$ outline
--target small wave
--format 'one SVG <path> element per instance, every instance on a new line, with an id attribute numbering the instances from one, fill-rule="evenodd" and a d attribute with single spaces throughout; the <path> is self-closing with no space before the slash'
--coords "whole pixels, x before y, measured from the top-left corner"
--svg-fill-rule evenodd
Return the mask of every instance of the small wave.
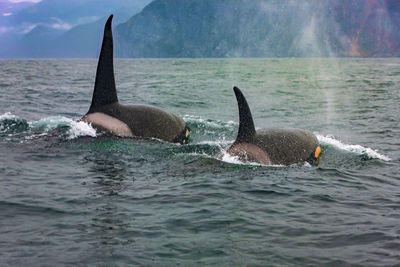
<path id="1" fill-rule="evenodd" d="M 224 150 L 222 150 L 220 160 L 221 160 L 228 163 L 234 164 L 238 164 L 243 165 L 247 163 L 241 161 L 239 158 L 239 157 L 231 155 Z"/>
<path id="2" fill-rule="evenodd" d="M 220 140 L 213 140 L 215 141 L 207 140 L 198 142 L 197 144 L 202 145 L 206 144 L 207 145 L 216 145 L 222 148 L 223 147 L 224 147 L 233 143 L 235 141 L 233 140 L 227 140 L 223 138 Z"/>
<path id="3" fill-rule="evenodd" d="M 278 167 L 286 167 L 283 165 L 266 165 L 255 162 L 245 162 L 240 160 L 239 157 L 231 155 L 224 150 L 222 150 L 217 158 L 218 159 L 224 162 L 232 164 L 244 165 L 255 166 L 259 166 Z"/>
<path id="4" fill-rule="evenodd" d="M 0 116 L 0 121 L 5 120 L 13 120 L 18 119 L 18 117 L 10 112 L 7 112 L 1 115 Z"/>
<path id="5" fill-rule="evenodd" d="M 3 134 L 12 134 L 21 132 L 25 131 L 29 129 L 29 126 L 26 120 L 22 119 L 15 115 L 9 112 L 7 112 L 1 115 L 0 116 L 0 132 Z"/>
<path id="6" fill-rule="evenodd" d="M 43 129 L 47 131 L 53 130 L 60 127 L 68 127 L 69 129 L 67 133 L 68 139 L 72 139 L 76 138 L 80 136 L 87 136 L 96 137 L 96 130 L 89 124 L 85 122 L 81 121 L 75 121 L 69 118 L 61 116 L 53 116 L 45 118 L 38 121 L 30 123 L 32 128 L 36 128 Z"/>
<path id="7" fill-rule="evenodd" d="M 53 116 L 45 118 L 35 121 L 28 122 L 9 112 L 0 115 L 0 132 L 3 134 L 12 134 L 21 133 L 27 131 L 28 135 L 24 137 L 27 140 L 46 135 L 51 131 L 58 129 L 61 129 L 65 127 L 66 131 L 64 131 L 67 139 L 72 139 L 76 138 L 80 136 L 87 136 L 96 137 L 96 130 L 88 124 L 84 122 L 80 121 L 75 121 L 69 118 L 61 116 Z"/>
<path id="8" fill-rule="evenodd" d="M 78 137 L 81 136 L 87 136 L 96 137 L 96 131 L 91 125 L 87 123 L 82 121 L 76 122 L 77 121 L 72 121 L 71 123 L 71 127 L 69 131 L 69 139 L 73 139 Z"/>
<path id="9" fill-rule="evenodd" d="M 331 145 L 339 149 L 347 151 L 361 155 L 366 155 L 370 158 L 374 159 L 378 159 L 386 161 L 392 160 L 388 157 L 371 148 L 367 148 L 360 145 L 351 145 L 345 144 L 331 136 L 325 136 L 317 134 L 316 135 L 318 139 L 321 143 Z"/>
<path id="10" fill-rule="evenodd" d="M 184 153 L 187 155 L 196 156 L 198 156 L 215 159 L 228 163 L 232 164 L 245 165 L 261 165 L 257 163 L 250 163 L 241 161 L 238 156 L 233 156 L 227 153 L 225 149 L 222 149 L 219 143 L 215 144 L 221 149 L 219 153 L 217 155 L 214 153 L 211 154 L 204 151 L 200 151 L 188 152 Z M 206 145 L 209 145 L 209 142 L 205 142 Z"/>

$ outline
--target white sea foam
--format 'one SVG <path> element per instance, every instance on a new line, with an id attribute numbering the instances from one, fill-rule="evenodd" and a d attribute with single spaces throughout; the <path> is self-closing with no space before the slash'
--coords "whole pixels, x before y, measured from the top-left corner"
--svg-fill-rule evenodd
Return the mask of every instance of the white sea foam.
<path id="1" fill-rule="evenodd" d="M 206 144 L 211 145 L 217 145 L 221 147 L 221 148 L 231 144 L 235 141 L 234 140 L 230 140 L 222 139 L 221 140 L 209 141 L 205 140 L 207 141 L 201 141 L 196 144 L 202 145 Z"/>
<path id="2" fill-rule="evenodd" d="M 67 126 L 69 127 L 68 134 L 68 139 L 73 139 L 80 136 L 89 136 L 96 137 L 96 130 L 89 124 L 85 122 L 81 121 L 75 121 L 69 118 L 61 116 L 50 116 L 52 117 L 47 117 L 35 122 L 30 122 L 31 128 L 43 128 L 47 131 L 53 130 L 58 127 Z"/>
<path id="3" fill-rule="evenodd" d="M 336 139 L 332 136 L 325 136 L 317 134 L 316 135 L 318 139 L 322 144 L 326 144 L 331 145 L 339 149 L 347 151 L 361 155 L 365 154 L 369 157 L 371 158 L 378 159 L 386 161 L 392 160 L 388 157 L 371 148 L 367 148 L 360 145 L 350 145 L 342 143 L 341 141 Z"/>
<path id="4" fill-rule="evenodd" d="M 242 164 L 240 165 L 247 164 L 245 163 L 241 161 L 240 161 L 239 157 L 231 155 L 224 150 L 221 151 L 222 157 L 220 159 L 225 162 L 233 164 Z"/>
<path id="5" fill-rule="evenodd" d="M 7 112 L 1 115 L 0 116 L 0 120 L 13 119 L 17 119 L 18 117 L 10 112 Z"/>
<path id="6" fill-rule="evenodd" d="M 91 125 L 87 123 L 82 121 L 76 122 L 77 121 L 72 121 L 71 123 L 71 127 L 69 131 L 69 139 L 73 139 L 80 136 L 87 136 L 96 137 L 96 131 Z"/>
<path id="7" fill-rule="evenodd" d="M 239 159 L 239 157 L 231 155 L 224 150 L 223 150 L 220 152 L 222 156 L 218 157 L 218 159 L 224 162 L 234 164 L 242 165 L 261 166 L 267 166 L 259 163 L 253 162 L 244 162 Z M 270 167 L 286 167 L 283 165 L 268 165 L 269 168 Z"/>

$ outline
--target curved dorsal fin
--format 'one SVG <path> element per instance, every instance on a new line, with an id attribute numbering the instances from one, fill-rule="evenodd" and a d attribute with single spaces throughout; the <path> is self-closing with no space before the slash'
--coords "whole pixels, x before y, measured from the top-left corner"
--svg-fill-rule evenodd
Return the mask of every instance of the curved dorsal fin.
<path id="1" fill-rule="evenodd" d="M 89 111 L 95 108 L 114 103 L 118 101 L 115 83 L 113 63 L 113 40 L 111 24 L 113 16 L 114 15 L 110 15 L 105 25 L 104 31 L 104 35 L 100 54 L 97 68 L 95 84 L 91 106 Z"/>
<path id="2" fill-rule="evenodd" d="M 237 137 L 235 143 L 242 142 L 250 141 L 253 136 L 254 136 L 256 132 L 251 112 L 247 102 L 244 96 L 240 90 L 239 88 L 235 87 L 233 89 L 235 93 L 238 104 L 239 114 L 239 128 Z"/>

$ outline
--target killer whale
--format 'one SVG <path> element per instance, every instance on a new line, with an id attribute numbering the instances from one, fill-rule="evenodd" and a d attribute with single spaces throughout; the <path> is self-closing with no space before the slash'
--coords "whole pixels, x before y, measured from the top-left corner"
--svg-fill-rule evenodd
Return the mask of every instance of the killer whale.
<path id="1" fill-rule="evenodd" d="M 123 136 L 132 136 L 148 138 L 157 138 L 168 142 L 183 143 L 188 139 L 189 131 L 184 121 L 174 114 L 149 105 L 121 105 L 118 100 L 114 76 L 113 55 L 113 46 L 112 23 L 113 15 L 110 15 L 104 27 L 104 33 L 101 50 L 99 57 L 96 74 L 95 83 L 91 105 L 88 112 L 83 116 L 81 120 L 90 124 L 97 130 L 111 133 Z"/>
<path id="2" fill-rule="evenodd" d="M 237 137 L 234 143 L 225 149 L 226 153 L 237 157 L 244 162 L 254 162 L 266 165 L 290 165 L 305 162 L 312 164 L 316 164 L 321 151 L 318 140 L 311 132 L 301 129 L 289 129 L 273 128 L 256 130 L 254 124 L 251 112 L 245 97 L 239 88 L 235 87 L 233 89 L 237 100 L 239 112 L 239 127 Z"/>

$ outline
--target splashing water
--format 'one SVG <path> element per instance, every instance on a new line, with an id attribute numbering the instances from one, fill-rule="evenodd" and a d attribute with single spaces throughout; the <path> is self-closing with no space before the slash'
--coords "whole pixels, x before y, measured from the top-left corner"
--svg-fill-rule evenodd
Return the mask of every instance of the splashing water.
<path id="1" fill-rule="evenodd" d="M 68 133 L 68 139 L 74 139 L 80 136 L 87 136 L 96 137 L 96 130 L 89 124 L 85 122 L 81 121 L 75 121 L 70 118 L 65 117 L 61 116 L 53 116 L 45 118 L 38 121 L 30 123 L 32 128 L 43 128 L 47 132 L 54 129 L 65 126 L 69 127 Z"/>
<path id="2" fill-rule="evenodd" d="M 77 122 L 75 121 L 71 121 L 70 123 L 71 127 L 69 131 L 69 139 L 73 139 L 78 137 L 81 136 L 87 136 L 96 137 L 96 130 L 89 124 L 85 122 L 81 121 Z"/>
<path id="3" fill-rule="evenodd" d="M 317 134 L 316 135 L 317 137 L 320 142 L 324 144 L 331 145 L 341 150 L 342 150 L 362 155 L 366 154 L 369 158 L 378 159 L 385 161 L 389 161 L 392 159 L 388 157 L 371 148 L 367 148 L 360 145 L 351 145 L 342 143 L 341 141 L 336 139 L 332 136 L 325 136 Z"/>
<path id="4" fill-rule="evenodd" d="M 0 116 L 0 121 L 7 120 L 7 119 L 12 120 L 12 119 L 16 119 L 19 118 L 10 112 L 7 112 L 1 115 Z"/>
<path id="5" fill-rule="evenodd" d="M 89 124 L 85 122 L 81 121 L 76 121 L 70 118 L 65 117 L 61 116 L 54 116 L 43 118 L 37 121 L 28 122 L 9 112 L 0 115 L 0 129 L 9 133 L 22 132 L 30 129 L 35 130 L 42 131 L 41 133 L 32 135 L 25 138 L 30 139 L 35 136 L 40 136 L 47 135 L 49 131 L 59 128 L 64 127 L 68 127 L 67 135 L 67 139 L 71 140 L 81 136 L 87 136 L 96 137 L 96 130 Z M 21 122 L 27 127 L 20 127 Z M 3 125 L 5 121 L 7 121 L 7 125 Z"/>

